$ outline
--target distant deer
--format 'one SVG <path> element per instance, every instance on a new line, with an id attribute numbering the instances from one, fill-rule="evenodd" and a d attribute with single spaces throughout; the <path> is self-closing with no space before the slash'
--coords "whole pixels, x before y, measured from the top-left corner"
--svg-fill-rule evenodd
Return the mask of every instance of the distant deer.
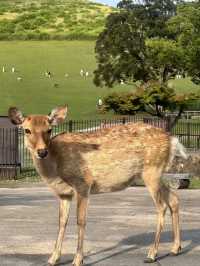
<path id="1" fill-rule="evenodd" d="M 67 107 L 63 106 L 53 110 L 50 115 L 31 115 L 24 117 L 20 111 L 15 107 L 9 108 L 9 116 L 12 122 L 17 125 L 21 125 L 25 132 L 25 137 L 26 145 L 32 156 L 34 164 L 38 172 L 47 184 L 54 192 L 60 200 L 59 231 L 54 251 L 48 261 L 49 265 L 55 265 L 60 258 L 63 239 L 65 230 L 69 215 L 70 203 L 73 197 L 76 196 L 77 200 L 78 246 L 73 265 L 78 266 L 83 265 L 83 245 L 85 230 L 89 195 L 93 193 L 111 192 L 121 190 L 129 186 L 135 177 L 141 175 L 155 203 L 158 213 L 157 229 L 154 243 L 149 252 L 145 262 L 154 262 L 156 259 L 161 231 L 163 227 L 165 213 L 168 206 L 171 212 L 174 237 L 174 243 L 171 251 L 174 256 L 178 254 L 181 248 L 179 224 L 179 202 L 176 194 L 161 182 L 161 176 L 169 161 L 170 163 L 178 150 L 183 157 L 186 157 L 183 146 L 178 142 L 178 140 L 162 130 L 146 124 L 140 123 L 136 123 L 106 128 L 94 133 L 63 133 L 51 138 L 51 134 L 52 126 L 63 122 L 67 113 Z"/>

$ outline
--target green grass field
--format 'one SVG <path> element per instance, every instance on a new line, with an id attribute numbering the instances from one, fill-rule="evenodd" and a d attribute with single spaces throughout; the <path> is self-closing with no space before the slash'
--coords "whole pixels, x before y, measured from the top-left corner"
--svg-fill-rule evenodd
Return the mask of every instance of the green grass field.
<path id="1" fill-rule="evenodd" d="M 67 103 L 69 107 L 69 118 L 74 119 L 90 119 L 98 117 L 96 110 L 96 104 L 99 97 L 102 97 L 112 90 L 105 88 L 96 88 L 92 81 L 93 77 L 92 73 L 95 68 L 94 42 L 88 41 L 58 41 L 42 42 L 34 41 L 22 42 L 15 41 L 11 42 L 0 42 L 0 97 L 1 101 L 0 110 L 0 115 L 6 115 L 8 107 L 17 105 L 26 113 L 47 113 L 55 106 Z M 87 79 L 80 77 L 80 69 L 88 70 L 90 74 Z M 45 77 L 45 70 L 51 71 L 54 76 L 50 79 Z M 131 88 L 123 85 L 119 85 L 115 89 L 122 90 Z M 13 65 L 16 69 L 17 73 L 10 73 Z M 3 73 L 2 66 L 5 66 L 7 72 Z M 22 80 L 18 82 L 17 77 L 22 77 Z M 67 72 L 69 77 L 64 77 Z M 58 84 L 57 88 L 54 84 Z"/>
<path id="2" fill-rule="evenodd" d="M 92 73 L 96 66 L 94 51 L 94 41 L 47 41 L 49 42 L 33 41 L 24 42 L 18 41 L 0 42 L 0 97 L 1 101 L 0 110 L 0 115 L 7 115 L 7 110 L 9 106 L 18 106 L 26 113 L 47 113 L 55 106 L 67 103 L 69 107 L 69 114 L 68 118 L 73 119 L 91 119 L 100 117 L 96 110 L 96 104 L 99 97 L 102 97 L 113 90 L 131 90 L 134 86 L 119 85 L 112 89 L 95 87 L 92 81 L 93 77 Z M 200 89 L 188 80 L 177 80 L 174 83 L 178 90 L 190 91 Z M 84 69 L 90 73 L 87 79 L 80 77 L 80 69 Z M 51 71 L 54 76 L 50 79 L 45 77 L 45 70 Z M 10 73 L 13 65 L 16 69 L 16 73 Z M 1 72 L 4 65 L 6 69 L 6 73 Z M 17 81 L 17 77 L 22 77 L 21 81 Z M 70 77 L 64 77 L 67 72 Z"/>

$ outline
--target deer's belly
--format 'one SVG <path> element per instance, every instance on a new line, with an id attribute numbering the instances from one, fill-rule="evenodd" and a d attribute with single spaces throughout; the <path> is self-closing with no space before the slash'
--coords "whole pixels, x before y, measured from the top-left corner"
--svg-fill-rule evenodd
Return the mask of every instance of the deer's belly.
<path id="1" fill-rule="evenodd" d="M 67 197 L 72 197 L 74 193 L 72 187 L 65 182 L 64 180 L 59 177 L 56 177 L 56 176 L 52 178 L 43 177 L 43 179 L 46 183 L 57 196 L 62 198 Z"/>
<path id="2" fill-rule="evenodd" d="M 91 193 L 99 193 L 116 191 L 121 190 L 129 186 L 133 181 L 136 177 L 140 176 L 140 174 L 142 170 L 142 161 L 138 159 L 136 159 L 130 158 L 132 159 L 128 159 L 121 162 L 116 160 L 111 161 L 108 163 L 104 162 L 103 164 L 93 165 L 90 169 L 94 180 Z"/>

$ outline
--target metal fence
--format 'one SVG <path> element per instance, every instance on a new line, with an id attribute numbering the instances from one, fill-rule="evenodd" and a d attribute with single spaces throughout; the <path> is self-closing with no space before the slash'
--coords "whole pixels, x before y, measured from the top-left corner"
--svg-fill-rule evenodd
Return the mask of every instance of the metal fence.
<path id="1" fill-rule="evenodd" d="M 30 176 L 37 176 L 37 174 L 32 163 L 32 159 L 30 154 L 28 150 L 26 149 L 24 141 L 24 134 L 23 130 L 16 128 L 0 128 L 0 179 L 7 178 L 18 178 Z M 66 122 L 61 125 L 54 127 L 52 134 L 53 136 L 60 133 L 65 132 L 92 132 L 97 131 L 102 129 L 120 124 L 134 123 L 135 122 L 142 121 L 167 130 L 169 129 L 169 119 L 163 120 L 156 118 L 151 117 L 135 116 L 130 116 L 117 119 L 88 120 L 76 121 L 71 120 Z M 196 150 L 200 149 L 200 123 L 195 122 L 191 122 L 188 120 L 186 121 L 179 121 L 173 130 L 172 129 L 172 134 L 177 136 L 184 145 L 189 149 Z"/>
<path id="2" fill-rule="evenodd" d="M 17 176 L 17 169 L 19 165 L 18 148 L 19 144 L 18 143 L 18 132 L 17 128 L 0 128 L 0 177 L 12 177 L 12 178 Z"/>

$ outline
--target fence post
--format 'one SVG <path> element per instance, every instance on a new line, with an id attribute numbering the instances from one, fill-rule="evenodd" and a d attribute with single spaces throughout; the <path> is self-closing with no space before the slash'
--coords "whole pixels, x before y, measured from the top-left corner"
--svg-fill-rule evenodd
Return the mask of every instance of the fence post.
<path id="1" fill-rule="evenodd" d="M 167 132 L 171 132 L 172 128 L 171 130 L 172 121 L 172 117 L 171 116 L 167 116 L 166 119 L 166 124 L 165 129 Z"/>
<path id="2" fill-rule="evenodd" d="M 15 175 L 14 179 L 18 180 L 17 179 L 18 175 L 18 168 L 19 166 L 19 170 L 21 174 L 21 162 L 19 160 L 19 128 L 17 127 L 14 128 L 15 134 L 15 140 L 16 142 L 15 146 L 16 150 L 15 151 L 15 166 L 16 164 L 15 171 Z"/>
<path id="3" fill-rule="evenodd" d="M 190 124 L 191 123 L 187 122 L 187 148 L 191 147 L 190 146 Z"/>
<path id="4" fill-rule="evenodd" d="M 149 121 L 147 117 L 143 117 L 143 123 L 147 123 L 148 125 Z"/>
<path id="5" fill-rule="evenodd" d="M 126 124 L 126 117 L 123 117 L 122 120 L 122 124 Z"/>
<path id="6" fill-rule="evenodd" d="M 69 120 L 69 132 L 72 132 L 73 130 L 73 121 L 71 120 Z"/>

